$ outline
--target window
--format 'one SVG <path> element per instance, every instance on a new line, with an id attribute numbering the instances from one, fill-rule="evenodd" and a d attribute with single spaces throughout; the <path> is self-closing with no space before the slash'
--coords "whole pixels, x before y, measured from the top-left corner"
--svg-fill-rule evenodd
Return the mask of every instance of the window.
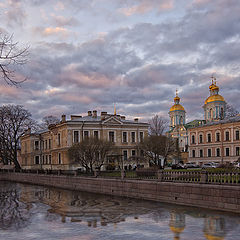
<path id="1" fill-rule="evenodd" d="M 144 137 L 144 133 L 142 132 L 140 132 L 140 140 L 139 138 L 140 142 L 143 142 Z"/>
<path id="2" fill-rule="evenodd" d="M 201 133 L 199 136 L 199 143 L 203 143 L 203 135 Z"/>
<path id="3" fill-rule="evenodd" d="M 203 157 L 203 150 L 201 148 L 199 152 L 200 157 Z"/>
<path id="4" fill-rule="evenodd" d="M 220 132 L 216 133 L 216 142 L 220 142 L 220 133 L 218 133 Z"/>
<path id="5" fill-rule="evenodd" d="M 48 164 L 48 154 L 47 156 L 46 154 L 45 159 L 46 164 Z"/>
<path id="6" fill-rule="evenodd" d="M 41 147 L 42 150 L 44 150 L 44 141 L 41 141 L 42 146 Z"/>
<path id="7" fill-rule="evenodd" d="M 39 156 L 35 156 L 35 164 L 38 164 L 36 165 L 40 164 L 40 157 Z"/>
<path id="8" fill-rule="evenodd" d="M 88 138 L 89 136 L 89 131 L 84 131 L 84 139 Z"/>
<path id="9" fill-rule="evenodd" d="M 208 149 L 208 157 L 211 157 L 212 153 L 211 155 L 211 149 Z"/>
<path id="10" fill-rule="evenodd" d="M 62 162 L 61 153 L 58 153 L 58 164 L 62 164 Z"/>
<path id="11" fill-rule="evenodd" d="M 49 139 L 49 149 L 51 149 L 51 139 Z"/>
<path id="12" fill-rule="evenodd" d="M 134 144 L 135 142 L 135 132 L 131 132 L 131 140 Z"/>
<path id="13" fill-rule="evenodd" d="M 230 155 L 230 150 L 231 149 L 227 148 L 225 150 L 225 155 L 228 156 Z"/>
<path id="14" fill-rule="evenodd" d="M 132 156 L 136 156 L 136 150 L 132 150 Z"/>
<path id="15" fill-rule="evenodd" d="M 240 154 L 240 148 L 238 147 L 236 147 L 236 156 L 239 156 Z"/>
<path id="16" fill-rule="evenodd" d="M 111 131 L 109 133 L 109 140 L 110 142 L 114 142 L 114 133 L 115 132 Z"/>
<path id="17" fill-rule="evenodd" d="M 226 131 L 225 134 L 225 140 L 228 141 L 230 140 L 229 131 Z"/>
<path id="18" fill-rule="evenodd" d="M 42 164 L 45 164 L 45 156 L 43 154 L 42 159 Z"/>
<path id="19" fill-rule="evenodd" d="M 239 140 L 240 139 L 239 134 L 239 130 L 237 130 L 236 133 L 236 140 Z"/>
<path id="20" fill-rule="evenodd" d="M 216 151 L 216 156 L 219 157 L 220 157 L 220 148 L 217 148 Z"/>
<path id="21" fill-rule="evenodd" d="M 39 150 L 39 141 L 35 141 L 34 144 L 34 148 L 35 150 Z"/>
<path id="22" fill-rule="evenodd" d="M 124 150 L 123 153 L 123 157 L 125 162 L 127 159 L 127 154 L 128 156 L 127 151 L 128 150 Z"/>
<path id="23" fill-rule="evenodd" d="M 195 158 L 195 150 L 192 150 L 192 157 Z"/>
<path id="24" fill-rule="evenodd" d="M 50 154 L 49 156 L 49 164 L 51 164 L 52 160 L 52 156 Z"/>
<path id="25" fill-rule="evenodd" d="M 79 141 L 79 131 L 73 131 L 73 143 L 78 143 Z"/>
<path id="26" fill-rule="evenodd" d="M 94 131 L 94 138 L 97 139 L 99 138 L 99 134 L 98 131 Z"/>
<path id="27" fill-rule="evenodd" d="M 123 137 L 122 142 L 126 143 L 127 141 L 127 132 L 123 132 L 123 136 L 121 137 Z"/>
<path id="28" fill-rule="evenodd" d="M 45 140 L 45 149 L 47 149 L 47 140 Z"/>
<path id="29" fill-rule="evenodd" d="M 211 134 L 209 134 L 211 133 L 207 134 L 207 138 L 208 142 L 211 142 Z"/>
<path id="30" fill-rule="evenodd" d="M 195 144 L 195 137 L 196 136 L 192 135 L 192 144 Z"/>
<path id="31" fill-rule="evenodd" d="M 61 136 L 59 132 L 58 134 L 58 143 L 59 147 L 61 143 Z"/>

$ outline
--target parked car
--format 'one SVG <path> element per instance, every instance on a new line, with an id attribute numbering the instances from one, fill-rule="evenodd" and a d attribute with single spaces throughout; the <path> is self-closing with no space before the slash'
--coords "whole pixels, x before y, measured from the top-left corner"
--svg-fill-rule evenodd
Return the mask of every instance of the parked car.
<path id="1" fill-rule="evenodd" d="M 199 168 L 199 164 L 198 166 L 197 164 L 193 162 L 189 162 L 185 164 L 184 167 L 185 168 Z"/>
<path id="2" fill-rule="evenodd" d="M 183 165 L 179 163 L 180 164 L 174 164 L 170 167 L 173 169 L 184 169 L 184 165 Z"/>
<path id="3" fill-rule="evenodd" d="M 212 168 L 216 168 L 216 165 L 213 163 L 205 163 L 202 165 L 202 169 Z"/>
<path id="4" fill-rule="evenodd" d="M 240 162 L 235 162 L 233 166 L 235 167 L 233 168 L 240 168 Z"/>

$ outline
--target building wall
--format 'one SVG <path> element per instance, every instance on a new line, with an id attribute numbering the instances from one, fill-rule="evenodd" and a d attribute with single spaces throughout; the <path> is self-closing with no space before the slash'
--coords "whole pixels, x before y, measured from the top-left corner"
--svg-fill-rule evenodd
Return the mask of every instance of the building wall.
<path id="1" fill-rule="evenodd" d="M 162 182 L 156 181 L 123 180 L 117 179 L 77 177 L 63 176 L 58 176 L 39 174 L 15 173 L 2 173 L 0 176 L 0 180 L 4 180 L 34 184 L 57 187 L 73 190 L 77 190 L 104 194 L 148 200 L 171 203 L 190 206 L 200 207 L 224 211 L 229 211 L 237 213 L 240 213 L 240 186 L 230 186 L 207 184 Z"/>
<path id="2" fill-rule="evenodd" d="M 207 125 L 190 129 L 189 130 L 189 156 L 188 161 L 195 162 L 199 164 L 209 162 L 216 162 L 220 163 L 233 162 L 238 160 L 240 152 L 240 140 L 237 135 L 237 131 L 240 132 L 240 122 L 233 122 L 231 123 L 217 124 L 211 125 Z M 226 132 L 230 133 L 229 134 L 229 139 L 226 139 Z M 200 149 L 203 153 L 203 156 L 200 156 Z M 227 149 L 229 149 L 229 156 L 227 156 Z M 200 135 L 202 135 L 202 144 L 200 139 Z M 217 134 L 219 134 L 219 139 L 217 139 Z M 217 151 L 219 151 L 219 156 L 217 155 Z M 209 155 L 209 151 L 211 152 L 211 156 Z M 194 150 L 195 152 L 195 158 L 194 155 Z"/>
<path id="3" fill-rule="evenodd" d="M 78 141 L 82 141 L 84 138 L 84 132 L 87 131 L 90 137 L 94 137 L 94 131 L 98 131 L 99 138 L 103 140 L 109 141 L 109 133 L 110 131 L 114 132 L 114 141 L 113 145 L 117 147 L 109 153 L 123 155 L 124 149 L 128 154 L 128 158 L 132 156 L 132 150 L 135 150 L 136 155 L 139 155 L 137 145 L 140 141 L 140 132 L 143 132 L 143 136 L 146 137 L 148 133 L 148 124 L 144 124 L 136 122 L 124 123 L 117 122 L 118 118 L 114 117 L 108 122 L 98 121 L 90 121 L 86 122 L 80 121 L 66 121 L 59 124 L 45 132 L 36 134 L 27 134 L 21 138 L 21 154 L 22 160 L 20 163 L 23 168 L 28 169 L 32 168 L 41 169 L 74 169 L 81 166 L 74 163 L 69 159 L 67 151 L 74 143 L 74 131 L 78 131 L 79 136 Z M 127 132 L 127 142 L 123 142 L 123 132 Z M 134 164 L 131 160 L 125 161 L 125 165 Z M 135 140 L 133 143 L 131 132 L 135 132 Z M 38 148 L 36 148 L 36 143 L 38 140 Z M 39 155 L 39 162 L 38 160 Z"/>

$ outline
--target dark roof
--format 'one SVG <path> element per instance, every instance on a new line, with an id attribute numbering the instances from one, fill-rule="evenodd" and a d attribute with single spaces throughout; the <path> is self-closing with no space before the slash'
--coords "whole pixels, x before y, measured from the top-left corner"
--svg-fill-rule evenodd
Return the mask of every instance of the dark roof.
<path id="1" fill-rule="evenodd" d="M 240 115 L 236 115 L 238 116 L 226 118 L 222 120 L 210 122 L 197 126 L 194 127 L 199 127 L 212 126 L 216 125 L 229 123 L 240 122 Z M 193 126 L 192 128 L 194 128 Z"/>

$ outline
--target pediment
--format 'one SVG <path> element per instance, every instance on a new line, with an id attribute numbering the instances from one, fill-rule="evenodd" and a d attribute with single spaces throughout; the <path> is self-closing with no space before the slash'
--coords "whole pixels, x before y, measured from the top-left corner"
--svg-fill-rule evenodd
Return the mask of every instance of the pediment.
<path id="1" fill-rule="evenodd" d="M 119 125 L 124 124 L 122 122 L 114 117 L 111 117 L 109 118 L 104 121 L 103 120 L 103 124 L 110 124 L 117 125 L 115 124 Z"/>

